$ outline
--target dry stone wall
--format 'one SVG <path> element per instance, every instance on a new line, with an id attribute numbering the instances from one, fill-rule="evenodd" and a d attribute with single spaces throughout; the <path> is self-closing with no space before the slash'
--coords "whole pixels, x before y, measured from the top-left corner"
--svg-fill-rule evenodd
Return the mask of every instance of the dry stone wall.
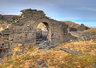
<path id="1" fill-rule="evenodd" d="M 12 16 L 14 17 L 10 20 L 11 24 L 11 25 L 8 29 L 10 32 L 8 35 L 10 45 L 12 45 L 16 43 L 20 43 L 24 45 L 28 45 L 32 46 L 36 45 L 36 33 L 37 27 L 39 23 L 47 23 L 48 25 L 49 34 L 48 35 L 48 41 L 53 42 L 51 43 L 59 44 L 70 40 L 69 36 L 70 37 L 67 31 L 68 25 L 64 24 L 66 23 L 56 21 L 56 20 L 51 19 L 47 17 L 46 16 L 43 11 L 39 10 L 41 11 L 38 10 L 26 9 L 21 11 L 23 13 L 19 16 Z"/>

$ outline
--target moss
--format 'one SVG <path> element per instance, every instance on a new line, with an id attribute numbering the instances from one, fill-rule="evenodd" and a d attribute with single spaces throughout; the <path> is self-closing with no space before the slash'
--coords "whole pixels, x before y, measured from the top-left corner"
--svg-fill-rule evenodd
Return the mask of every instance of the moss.
<path id="1" fill-rule="evenodd" d="M 34 51 L 34 48 L 31 48 L 27 50 L 30 52 Z"/>
<path id="2" fill-rule="evenodd" d="M 0 68 L 6 68 L 5 65 L 0 65 Z"/>
<path id="3" fill-rule="evenodd" d="M 96 56 L 88 55 L 81 54 L 79 55 L 69 55 L 66 57 L 67 65 L 69 68 L 72 67 L 72 68 L 76 67 L 85 68 L 92 68 L 93 67 L 92 64 L 94 62 L 96 62 Z"/>

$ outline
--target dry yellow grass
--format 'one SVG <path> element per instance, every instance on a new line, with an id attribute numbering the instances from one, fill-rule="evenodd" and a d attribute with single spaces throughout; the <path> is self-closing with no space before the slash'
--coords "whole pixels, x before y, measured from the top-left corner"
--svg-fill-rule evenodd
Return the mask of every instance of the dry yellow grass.
<path id="1" fill-rule="evenodd" d="M 15 61 L 13 63 L 7 62 L 9 61 L 5 62 L 4 66 L 0 67 L 1 68 L 5 68 L 3 67 L 7 68 L 5 67 L 12 68 L 29 68 L 29 65 L 34 65 L 35 68 L 37 68 L 35 67 L 39 65 L 35 62 L 37 61 L 41 61 L 41 60 L 45 62 L 42 64 L 47 64 L 49 68 L 60 68 L 58 67 L 62 68 L 64 63 L 65 64 L 67 64 L 63 61 L 65 61 L 65 57 L 69 54 L 68 53 L 61 51 L 47 50 L 48 51 L 36 50 L 32 52 L 28 52 L 27 54 L 24 54 L 20 56 L 12 55 L 12 59 L 10 59 Z"/>
<path id="2" fill-rule="evenodd" d="M 39 49 L 34 50 L 31 52 L 28 51 L 27 54 L 25 54 L 18 56 L 15 54 L 11 56 L 13 58 L 6 60 L 4 61 L 6 61 L 5 64 L 0 66 L 0 68 L 29 68 L 29 65 L 33 65 L 35 68 L 37 68 L 35 67 L 39 65 L 35 62 L 38 61 L 44 61 L 44 63 L 42 63 L 48 65 L 48 68 L 96 68 L 96 66 L 92 66 L 92 63 L 95 62 L 96 62 L 96 56 L 95 52 L 96 54 L 96 49 L 94 45 L 96 45 L 96 42 L 95 42 L 91 40 L 92 41 L 82 41 L 69 43 L 63 44 L 59 46 L 54 49 L 43 51 L 45 50 L 37 50 Z M 81 53 L 77 55 L 76 55 L 65 52 L 59 49 L 62 48 L 67 48 L 74 51 Z M 19 48 L 16 47 L 16 49 L 14 48 L 15 51 L 18 51 L 18 48 L 19 50 L 22 49 L 21 47 Z M 14 62 L 9 62 L 10 60 L 14 60 Z"/>
<path id="3" fill-rule="evenodd" d="M 76 22 L 68 21 L 61 21 L 63 22 L 69 25 L 67 26 L 71 28 L 74 27 L 72 28 L 77 28 L 81 25 L 74 23 Z"/>
<path id="4" fill-rule="evenodd" d="M 93 35 L 96 35 L 96 28 L 92 28 L 84 31 L 80 31 L 83 33 L 85 32 Z"/>
<path id="5" fill-rule="evenodd" d="M 61 44 L 63 45 L 57 47 L 56 49 L 65 48 L 67 48 L 71 50 L 79 52 L 85 54 L 91 54 L 96 56 L 96 52 L 95 54 L 96 50 L 96 47 L 95 49 L 96 45 L 96 42 L 91 40 L 89 41 L 85 41 L 73 42 L 65 44 Z"/>

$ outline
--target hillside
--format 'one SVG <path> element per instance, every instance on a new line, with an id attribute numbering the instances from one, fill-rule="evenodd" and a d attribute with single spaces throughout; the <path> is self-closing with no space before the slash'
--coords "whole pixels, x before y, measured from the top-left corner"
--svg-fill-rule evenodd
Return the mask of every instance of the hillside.
<path id="1" fill-rule="evenodd" d="M 12 19 L 13 16 L 18 16 L 16 15 L 0 15 L 0 20 L 5 21 L 10 21 L 8 20 Z"/>
<path id="2" fill-rule="evenodd" d="M 88 33 L 92 35 L 96 35 L 96 28 L 92 28 L 84 31 L 79 31 L 82 33 Z"/>
<path id="3" fill-rule="evenodd" d="M 71 21 L 61 21 L 63 22 L 67 24 L 68 24 L 69 28 L 71 27 L 76 28 L 77 28 L 81 25 L 75 23 Z"/>

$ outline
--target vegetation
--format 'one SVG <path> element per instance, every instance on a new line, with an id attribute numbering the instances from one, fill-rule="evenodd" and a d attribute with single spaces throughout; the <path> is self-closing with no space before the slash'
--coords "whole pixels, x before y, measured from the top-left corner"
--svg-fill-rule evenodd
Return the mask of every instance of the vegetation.
<path id="1" fill-rule="evenodd" d="M 20 55 L 16 55 L 16 51 L 18 51 L 22 50 L 22 47 L 20 46 L 17 47 L 17 46 L 12 49 L 14 52 L 14 54 L 9 56 L 12 58 L 9 59 L 5 57 L 4 58 L 5 63 L 2 65 L 0 65 L 0 68 L 30 68 L 29 66 L 31 65 L 36 68 L 36 66 L 40 65 L 39 64 L 35 62 L 38 61 L 43 61 L 45 62 L 41 65 L 45 64 L 48 65 L 48 68 L 96 68 L 96 65 L 94 65 L 92 64 L 96 62 L 96 47 L 95 49 L 96 42 L 95 42 L 91 40 L 92 41 L 82 41 L 69 43 L 65 43 L 53 49 L 44 51 L 44 50 L 35 49 L 26 47 L 23 49 L 27 49 L 27 53 Z M 76 55 L 62 51 L 61 48 L 67 48 L 74 51 L 79 52 L 79 53 L 80 54 Z"/>
<path id="2" fill-rule="evenodd" d="M 96 35 L 96 28 L 93 28 L 83 31 L 83 33 L 88 33 L 94 35 Z"/>
<path id="3" fill-rule="evenodd" d="M 77 28 L 81 25 L 75 23 L 71 21 L 61 21 L 67 24 L 69 28 Z"/>

